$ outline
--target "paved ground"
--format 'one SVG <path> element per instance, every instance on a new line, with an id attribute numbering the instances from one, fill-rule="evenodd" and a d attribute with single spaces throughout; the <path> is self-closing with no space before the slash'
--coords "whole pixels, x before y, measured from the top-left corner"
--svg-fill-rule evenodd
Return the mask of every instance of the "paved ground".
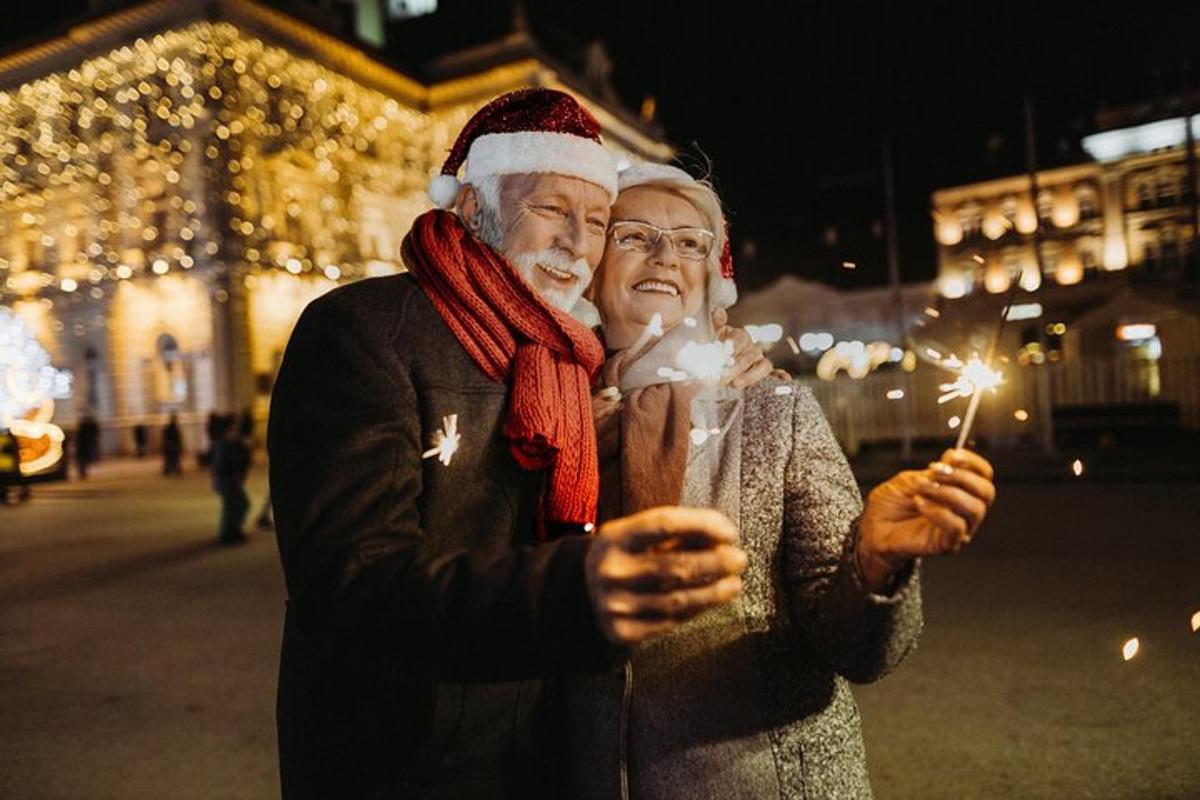
<path id="1" fill-rule="evenodd" d="M 1190 633 L 1189 617 L 1200 608 L 1200 483 L 1091 483 L 1087 477 L 1044 487 L 1028 483 L 1003 487 L 1002 501 L 976 547 L 958 559 L 926 565 L 926 628 L 919 650 L 893 676 L 859 691 L 876 794 L 883 800 L 922 798 L 1200 798 L 1200 636 Z M 269 798 L 277 796 L 272 706 L 283 591 L 272 541 L 258 534 L 243 548 L 211 547 L 217 504 L 200 473 L 167 484 L 147 465 L 103 465 L 91 482 L 39 487 L 31 505 L 0 509 L 0 796 L 19 798 Z M 1137 635 L 1143 651 L 1127 664 L 1119 655 L 1123 641 Z M 249 487 L 261 499 L 262 474 Z"/>

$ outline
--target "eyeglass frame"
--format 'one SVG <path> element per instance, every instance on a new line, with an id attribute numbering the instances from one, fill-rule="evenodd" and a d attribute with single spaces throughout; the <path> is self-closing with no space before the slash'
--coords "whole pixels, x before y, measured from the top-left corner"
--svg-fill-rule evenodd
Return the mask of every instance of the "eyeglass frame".
<path id="1" fill-rule="evenodd" d="M 624 250 L 639 252 L 634 247 L 623 245 L 616 239 L 615 233 L 618 226 L 626 224 L 632 224 L 653 230 L 657 234 L 651 245 L 651 249 L 645 252 L 646 256 L 657 251 L 662 240 L 665 236 L 678 256 L 688 261 L 703 261 L 711 256 L 716 238 L 715 234 L 708 229 L 690 226 L 667 229 L 661 228 L 645 221 L 632 219 L 610 220 L 608 235 L 618 247 Z M 686 232 L 701 235 L 697 238 L 703 239 L 707 238 L 708 250 L 702 255 L 694 258 L 681 254 L 672 234 L 680 234 Z"/>

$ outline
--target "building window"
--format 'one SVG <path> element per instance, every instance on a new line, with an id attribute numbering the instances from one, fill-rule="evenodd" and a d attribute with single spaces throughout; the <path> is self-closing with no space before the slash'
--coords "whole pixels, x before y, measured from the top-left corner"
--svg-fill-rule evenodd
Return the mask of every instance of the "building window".
<path id="1" fill-rule="evenodd" d="M 1096 191 L 1091 186 L 1083 185 L 1076 190 L 1076 196 L 1079 207 L 1081 219 L 1087 219 L 1095 217 L 1099 212 L 1097 197 Z"/>

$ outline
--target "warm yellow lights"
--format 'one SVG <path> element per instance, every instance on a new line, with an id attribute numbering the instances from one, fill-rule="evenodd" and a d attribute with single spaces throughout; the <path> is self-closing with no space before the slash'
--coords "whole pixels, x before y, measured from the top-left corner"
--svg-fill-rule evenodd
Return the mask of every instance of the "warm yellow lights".
<path id="1" fill-rule="evenodd" d="M 1157 330 L 1156 325 L 1147 323 L 1120 324 L 1116 329 L 1116 338 L 1121 341 L 1131 342 L 1149 339 L 1157 335 Z"/>

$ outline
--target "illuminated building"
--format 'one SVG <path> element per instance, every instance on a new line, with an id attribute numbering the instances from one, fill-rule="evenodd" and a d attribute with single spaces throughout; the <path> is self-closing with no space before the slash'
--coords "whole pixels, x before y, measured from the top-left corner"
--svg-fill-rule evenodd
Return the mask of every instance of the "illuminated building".
<path id="1" fill-rule="evenodd" d="M 623 152 L 662 161 L 672 150 L 624 109 L 580 91 L 574 80 L 527 46 L 492 48 L 480 67 L 467 58 L 436 83 L 424 84 L 310 23 L 253 0 L 158 0 L 95 18 L 58 37 L 0 58 L 0 300 L 32 328 L 56 365 L 74 373 L 74 396 L 58 405 L 66 425 L 89 411 L 101 421 L 105 451 L 128 449 L 133 424 L 160 424 L 168 413 L 179 413 L 190 450 L 198 447 L 203 418 L 211 411 L 250 409 L 264 421 L 273 378 L 292 326 L 306 303 L 342 282 L 399 271 L 399 245 L 414 218 L 430 207 L 423 191 L 461 126 L 480 105 L 503 91 L 537 84 L 574 91 L 602 122 L 607 142 Z"/>
<path id="2" fill-rule="evenodd" d="M 1129 268 L 1166 282 L 1187 280 L 1195 236 L 1194 189 L 1189 189 L 1185 117 L 1112 129 L 1084 137 L 1083 148 L 1095 161 L 1037 172 L 1037 203 L 1031 196 L 1028 174 L 940 190 L 933 194 L 934 234 L 939 246 L 938 284 L 942 295 L 953 300 L 978 291 L 1000 294 L 1007 290 L 1011 276 L 1018 274 L 1022 289 L 1033 292 L 1046 283 L 1067 286 Z M 1042 268 L 1039 272 L 1033 247 L 1034 233 L 1040 228 Z M 1191 118 L 1193 133 L 1200 133 L 1199 116 Z"/>

